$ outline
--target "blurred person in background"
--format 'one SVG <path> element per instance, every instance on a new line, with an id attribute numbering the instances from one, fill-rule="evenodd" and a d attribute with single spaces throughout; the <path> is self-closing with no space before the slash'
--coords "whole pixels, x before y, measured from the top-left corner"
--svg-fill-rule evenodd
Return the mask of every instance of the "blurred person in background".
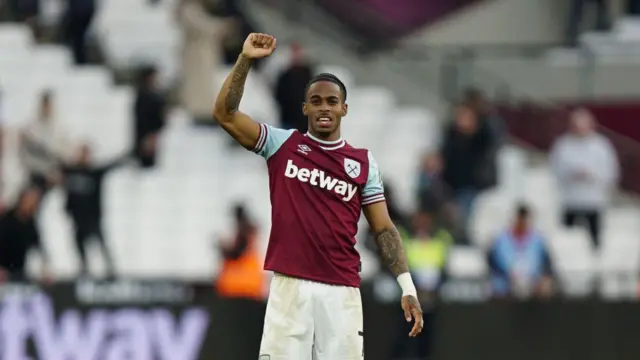
<path id="1" fill-rule="evenodd" d="M 491 103 L 487 98 L 485 94 L 482 90 L 475 88 L 468 88 L 465 92 L 463 101 L 467 104 L 478 114 L 478 118 L 481 123 L 487 123 L 495 133 L 498 140 L 502 143 L 506 135 L 505 125 L 503 121 L 500 117 L 494 110 Z"/>
<path id="2" fill-rule="evenodd" d="M 67 0 L 67 8 L 64 17 L 65 37 L 72 51 L 76 65 L 82 65 L 88 62 L 86 51 L 86 43 L 87 33 L 91 25 L 96 9 L 96 0 Z"/>
<path id="3" fill-rule="evenodd" d="M 180 91 L 180 101 L 189 112 L 197 123 L 213 125 L 211 113 L 211 99 L 216 98 L 216 90 L 214 86 L 215 76 L 222 60 L 222 43 L 227 37 L 237 36 L 238 27 L 235 18 L 225 18 L 215 15 L 215 11 L 209 9 L 215 8 L 215 0 L 180 0 L 177 9 L 177 19 L 183 35 L 182 50 L 182 75 Z"/>
<path id="4" fill-rule="evenodd" d="M 578 40 L 582 26 L 582 22 L 587 5 L 593 5 L 595 9 L 595 16 L 596 20 L 595 27 L 596 31 L 605 31 L 609 29 L 611 23 L 610 10 L 609 8 L 611 5 L 609 0 L 572 0 L 569 12 L 566 34 L 566 38 L 567 46 L 574 47 L 578 45 Z"/>
<path id="5" fill-rule="evenodd" d="M 40 189 L 33 187 L 24 190 L 20 195 L 16 205 L 5 213 L 0 218 L 0 282 L 7 281 L 27 281 L 26 268 L 27 256 L 31 250 L 37 250 L 40 254 L 42 258 L 42 278 L 45 282 L 50 280 L 49 271 L 49 258 L 41 242 L 39 231 L 36 222 L 35 215 L 38 208 L 42 193 Z"/>
<path id="6" fill-rule="evenodd" d="M 619 176 L 619 165 L 616 152 L 609 140 L 596 131 L 596 122 L 593 116 L 587 109 L 577 109 L 571 115 L 569 132 L 557 139 L 552 148 L 550 155 L 552 169 L 558 181 L 559 185 L 563 209 L 563 223 L 567 226 L 573 226 L 585 221 L 589 231 L 594 245 L 597 249 L 599 244 L 602 215 L 610 203 L 612 194 L 616 187 Z"/>
<path id="7" fill-rule="evenodd" d="M 157 87 L 157 71 L 155 67 L 150 66 L 142 68 L 139 75 L 136 99 L 134 106 L 135 127 L 134 132 L 134 155 L 142 168 L 150 168 L 155 167 L 158 142 L 159 136 L 166 122 L 166 114 L 167 112 L 165 99 L 160 93 Z"/>
<path id="8" fill-rule="evenodd" d="M 640 16 L 640 0 L 628 0 L 627 5 L 627 12 L 629 15 L 636 16 Z"/>
<path id="9" fill-rule="evenodd" d="M 237 0 L 219 0 L 219 9 L 216 13 L 220 16 L 225 17 L 232 17 L 236 20 L 238 28 L 237 32 L 228 37 L 223 41 L 224 63 L 228 65 L 233 65 L 242 51 L 244 40 L 250 33 L 258 32 L 253 20 L 249 16 L 248 12 L 244 8 L 242 2 Z M 254 68 L 260 69 L 263 61 L 259 60 L 254 63 Z"/>
<path id="10" fill-rule="evenodd" d="M 53 104 L 53 94 L 49 91 L 44 91 L 40 97 L 37 118 L 26 125 L 22 132 L 20 148 L 20 159 L 27 172 L 30 184 L 39 188 L 45 193 L 62 180 L 61 167 L 61 160 L 67 157 L 69 143 L 66 131 L 55 118 Z"/>
<path id="11" fill-rule="evenodd" d="M 449 247 L 455 242 L 448 230 L 439 224 L 438 218 L 431 213 L 423 211 L 419 211 L 413 215 L 412 220 L 411 234 L 404 242 L 410 270 L 419 292 L 419 298 L 425 311 L 424 316 L 425 325 L 423 334 L 414 339 L 407 339 L 405 335 L 410 329 L 410 325 L 405 321 L 399 321 L 396 339 L 389 358 L 393 360 L 426 359 L 432 354 L 432 338 L 434 304 L 436 294 L 445 277 L 445 265 L 447 260 Z"/>
<path id="12" fill-rule="evenodd" d="M 466 231 L 469 218 L 472 212 L 475 200 L 480 193 L 494 184 L 497 177 L 497 169 L 492 165 L 496 163 L 497 140 L 495 134 L 487 123 L 481 122 L 476 112 L 467 104 L 463 103 L 456 108 L 453 123 L 445 130 L 443 144 L 441 151 L 444 165 L 443 179 L 452 190 L 463 227 Z"/>
<path id="13" fill-rule="evenodd" d="M 488 252 L 488 262 L 491 270 L 493 295 L 499 298 L 511 297 L 526 298 L 533 296 L 546 298 L 551 295 L 552 287 L 552 268 L 550 259 L 542 234 L 532 226 L 530 209 L 525 205 L 519 205 L 516 214 L 513 224 L 498 235 Z"/>
<path id="14" fill-rule="evenodd" d="M 230 298 L 245 298 L 261 301 L 266 298 L 267 292 L 266 274 L 263 270 L 263 262 L 257 243 L 257 228 L 248 216 L 245 206 L 241 204 L 236 204 L 233 209 L 235 224 L 235 234 L 229 239 L 224 239 L 219 243 L 218 250 L 223 259 L 223 265 L 216 281 L 216 290 L 221 297 Z"/>
<path id="15" fill-rule="evenodd" d="M 8 0 L 9 10 L 12 21 L 23 22 L 30 26 L 33 30 L 37 30 L 38 21 L 38 17 L 40 12 L 40 0 Z"/>
<path id="16" fill-rule="evenodd" d="M 443 179 L 443 170 L 442 157 L 437 153 L 430 153 L 424 155 L 422 159 L 420 168 L 418 172 L 417 189 L 418 204 L 421 211 L 438 214 L 445 218 L 453 220 L 454 215 L 453 202 L 451 191 Z"/>
<path id="17" fill-rule="evenodd" d="M 291 54 L 290 65 L 280 74 L 276 82 L 275 97 L 279 106 L 280 114 L 280 127 L 287 129 L 295 129 L 303 133 L 307 131 L 308 123 L 307 118 L 300 109 L 305 100 L 305 90 L 307 85 L 314 75 L 314 69 L 305 57 L 302 47 L 297 43 L 291 43 Z"/>
<path id="18" fill-rule="evenodd" d="M 115 269 L 113 258 L 105 240 L 102 228 L 102 193 L 104 176 L 109 172 L 129 160 L 129 155 L 106 165 L 96 167 L 92 162 L 92 154 L 91 147 L 87 144 L 83 144 L 78 148 L 75 162 L 64 167 L 64 187 L 66 191 L 66 210 L 74 224 L 76 246 L 81 262 L 81 276 L 89 275 L 86 253 L 86 246 L 93 237 L 99 245 L 106 263 L 108 277 L 114 277 Z"/>

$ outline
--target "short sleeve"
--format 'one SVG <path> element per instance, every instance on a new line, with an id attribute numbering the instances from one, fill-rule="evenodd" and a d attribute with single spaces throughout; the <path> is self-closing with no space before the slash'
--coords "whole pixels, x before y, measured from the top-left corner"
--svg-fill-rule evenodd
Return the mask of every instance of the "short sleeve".
<path id="1" fill-rule="evenodd" d="M 382 179 L 378 165 L 370 151 L 368 153 L 369 170 L 368 175 L 367 182 L 362 191 L 362 205 L 369 205 L 378 202 L 385 201 L 384 190 Z"/>
<path id="2" fill-rule="evenodd" d="M 255 147 L 252 151 L 266 159 L 268 159 L 277 152 L 284 142 L 292 135 L 295 130 L 288 130 L 276 128 L 265 124 L 260 124 L 260 134 Z"/>

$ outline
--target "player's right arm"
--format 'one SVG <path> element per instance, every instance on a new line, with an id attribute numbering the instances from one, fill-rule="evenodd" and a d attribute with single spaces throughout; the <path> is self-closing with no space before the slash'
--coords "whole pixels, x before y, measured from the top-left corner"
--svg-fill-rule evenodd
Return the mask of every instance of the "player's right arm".
<path id="1" fill-rule="evenodd" d="M 253 120 L 247 115 L 239 111 L 239 106 L 243 95 L 245 83 L 252 64 L 253 60 L 271 55 L 276 47 L 276 39 L 270 35 L 253 33 L 248 36 L 244 43 L 242 53 L 239 57 L 231 72 L 226 79 L 219 93 L 214 106 L 213 116 L 216 120 L 239 144 L 248 149 L 254 149 L 256 146 L 260 137 L 261 129 L 261 125 Z"/>

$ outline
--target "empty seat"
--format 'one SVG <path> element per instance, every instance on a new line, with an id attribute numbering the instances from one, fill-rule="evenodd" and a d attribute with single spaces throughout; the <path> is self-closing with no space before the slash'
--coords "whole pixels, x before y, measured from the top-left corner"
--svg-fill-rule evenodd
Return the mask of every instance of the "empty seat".
<path id="1" fill-rule="evenodd" d="M 485 278 L 488 274 L 488 266 L 485 253 L 481 250 L 475 247 L 459 246 L 452 246 L 449 251 L 446 267 L 447 273 L 452 277 L 458 279 L 480 279 Z"/>
<path id="2" fill-rule="evenodd" d="M 585 295 L 592 291 L 594 278 L 597 268 L 597 263 L 588 233 L 583 228 L 560 228 L 550 233 L 547 242 L 550 254 L 554 267 L 563 286 L 562 287 L 566 294 L 580 296 Z"/>

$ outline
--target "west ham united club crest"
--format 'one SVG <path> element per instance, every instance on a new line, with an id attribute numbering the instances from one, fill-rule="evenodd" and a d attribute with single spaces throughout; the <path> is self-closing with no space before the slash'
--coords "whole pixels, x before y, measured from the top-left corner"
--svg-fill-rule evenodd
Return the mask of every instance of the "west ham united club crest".
<path id="1" fill-rule="evenodd" d="M 359 176 L 361 171 L 361 167 L 360 163 L 354 160 L 345 157 L 344 162 L 344 169 L 348 176 L 354 179 L 358 177 Z"/>

